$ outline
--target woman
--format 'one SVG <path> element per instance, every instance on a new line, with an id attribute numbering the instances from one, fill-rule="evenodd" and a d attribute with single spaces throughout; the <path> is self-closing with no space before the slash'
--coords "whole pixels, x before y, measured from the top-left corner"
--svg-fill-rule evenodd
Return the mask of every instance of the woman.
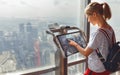
<path id="1" fill-rule="evenodd" d="M 90 3 L 86 8 L 85 11 L 86 16 L 88 20 L 88 22 L 90 22 L 93 26 L 97 25 L 98 27 L 98 29 L 91 35 L 90 40 L 87 46 L 85 47 L 87 48 L 83 48 L 80 46 L 75 42 L 71 40 L 70 40 L 69 44 L 73 46 L 82 54 L 87 57 L 88 57 L 88 68 L 84 74 L 85 75 L 108 75 L 111 73 L 107 71 L 106 71 L 103 64 L 97 55 L 96 50 L 97 49 L 99 49 L 100 52 L 104 58 L 105 59 L 106 59 L 108 52 L 108 47 L 110 46 L 108 42 L 106 37 L 103 32 L 100 31 L 100 29 L 102 29 L 107 32 L 107 33 L 109 36 L 112 42 L 112 37 L 114 33 L 113 29 L 112 28 L 106 21 L 110 19 L 111 17 L 111 12 L 108 4 L 106 3 L 100 3 L 102 4 L 95 2 Z"/>

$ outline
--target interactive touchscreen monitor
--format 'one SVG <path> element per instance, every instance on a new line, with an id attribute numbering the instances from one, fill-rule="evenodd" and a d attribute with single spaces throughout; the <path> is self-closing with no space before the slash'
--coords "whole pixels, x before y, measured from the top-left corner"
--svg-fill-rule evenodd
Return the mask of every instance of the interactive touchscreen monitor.
<path id="1" fill-rule="evenodd" d="M 68 33 L 66 34 L 58 35 L 57 37 L 59 42 L 62 49 L 62 51 L 63 49 L 65 53 L 66 51 L 67 56 L 78 52 L 78 50 L 74 47 L 69 45 L 69 40 L 67 39 L 70 39 L 76 42 L 82 47 L 84 47 L 82 48 L 86 47 L 86 45 L 85 36 L 81 33 L 83 32 L 77 31 L 75 32 Z"/>

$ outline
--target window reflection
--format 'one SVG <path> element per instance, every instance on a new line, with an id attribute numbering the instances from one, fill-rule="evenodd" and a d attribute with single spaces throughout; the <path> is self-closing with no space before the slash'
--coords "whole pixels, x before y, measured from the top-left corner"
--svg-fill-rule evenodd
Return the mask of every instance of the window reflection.
<path id="1" fill-rule="evenodd" d="M 22 70 L 50 65 L 55 64 L 54 60 L 54 55 L 56 50 L 56 46 L 54 44 L 52 40 L 52 36 L 46 34 L 46 30 L 47 30 L 49 25 L 52 24 L 58 23 L 58 25 L 63 25 L 80 26 L 79 21 L 80 17 L 78 16 L 80 7 L 83 8 L 82 6 L 84 6 L 83 2 L 84 1 L 76 0 L 52 0 L 4 0 L 0 1 L 0 10 L 2 10 L 0 14 L 0 73 L 13 72 L 13 71 Z M 83 21 L 80 22 L 83 24 Z M 83 5 L 79 5 L 82 3 Z"/>
<path id="2" fill-rule="evenodd" d="M 119 12 L 120 8 L 118 8 L 120 5 L 119 6 L 120 2 L 119 0 L 90 0 L 92 1 L 103 2 L 107 2 L 110 6 L 112 14 L 112 16 L 110 20 L 108 22 L 113 28 L 115 31 L 116 39 L 119 40 L 120 40 L 119 35 L 120 37 L 120 34 L 117 34 L 120 32 L 119 19 L 120 18 L 119 14 L 120 10 Z M 94 31 L 94 29 L 91 25 L 91 30 Z"/>
<path id="3" fill-rule="evenodd" d="M 118 8 L 120 5 L 120 0 L 90 0 L 92 1 L 103 2 L 107 2 L 110 6 L 112 14 L 112 16 L 110 20 L 108 22 L 113 28 L 115 32 L 117 42 L 118 40 L 119 42 L 120 38 L 119 35 L 120 37 L 119 31 L 120 33 L 120 25 L 119 27 L 120 21 L 119 22 L 120 17 L 119 12 L 120 14 L 120 8 Z M 110 74 L 112 75 L 119 75 L 120 73 L 118 72 L 114 73 Z M 91 26 L 91 31 L 93 31 L 97 28 L 95 28 Z"/>

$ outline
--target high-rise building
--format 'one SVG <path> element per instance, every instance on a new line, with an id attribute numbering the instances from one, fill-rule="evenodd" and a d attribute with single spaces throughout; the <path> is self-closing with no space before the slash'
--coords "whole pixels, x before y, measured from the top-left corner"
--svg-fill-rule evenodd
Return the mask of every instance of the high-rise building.
<path id="1" fill-rule="evenodd" d="M 22 32 L 22 34 L 25 30 L 24 31 L 25 27 L 24 29 L 24 24 L 22 23 L 20 24 L 19 25 L 19 32 Z"/>

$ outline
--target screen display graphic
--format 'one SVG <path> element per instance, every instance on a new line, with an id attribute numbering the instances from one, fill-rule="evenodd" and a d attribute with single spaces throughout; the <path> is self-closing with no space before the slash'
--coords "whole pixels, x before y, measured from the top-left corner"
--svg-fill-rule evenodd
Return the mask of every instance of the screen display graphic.
<path id="1" fill-rule="evenodd" d="M 67 52 L 67 55 L 73 54 L 78 52 L 78 50 L 74 47 L 69 45 L 69 39 L 74 41 L 78 43 L 80 46 L 84 48 L 86 45 L 86 44 L 83 34 L 79 31 L 75 32 L 69 33 L 66 34 L 60 35 L 57 36 L 58 40 L 60 43 L 60 45 L 65 52 Z"/>

